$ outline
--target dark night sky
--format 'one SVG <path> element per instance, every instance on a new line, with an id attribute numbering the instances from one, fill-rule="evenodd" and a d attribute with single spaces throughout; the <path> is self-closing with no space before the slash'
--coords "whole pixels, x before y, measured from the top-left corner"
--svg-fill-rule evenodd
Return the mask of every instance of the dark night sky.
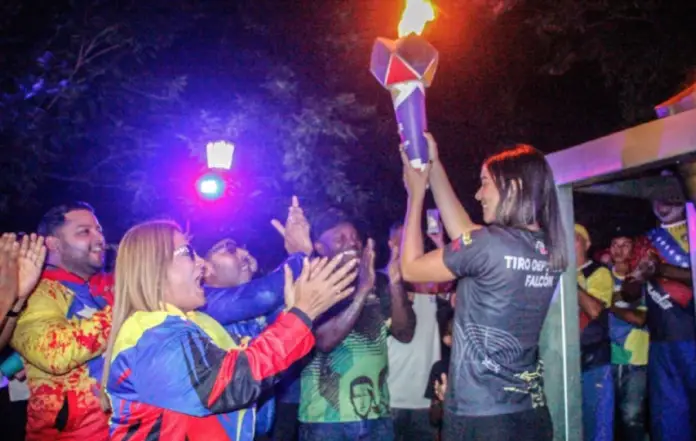
<path id="1" fill-rule="evenodd" d="M 522 25 L 520 14 L 514 12 L 493 22 L 473 13 L 454 0 L 436 1 L 443 10 L 436 22 L 430 25 L 426 36 L 440 51 L 441 61 L 436 79 L 428 95 L 429 127 L 439 141 L 442 158 L 463 201 L 477 214 L 479 210 L 473 200 L 479 165 L 485 154 L 496 149 L 501 141 L 497 131 L 508 126 L 508 133 L 523 133 L 521 137 L 509 135 L 502 141 L 530 143 L 549 153 L 606 134 L 622 126 L 617 90 L 605 86 L 596 63 L 577 64 L 567 75 L 557 77 L 538 75 L 538 67 L 547 54 L 539 47 L 529 29 Z M 261 50 L 270 63 L 286 62 L 293 67 L 307 90 L 320 94 L 330 82 L 332 90 L 352 91 L 365 101 L 378 104 L 381 115 L 392 115 L 390 99 L 368 72 L 369 54 L 373 38 L 377 36 L 393 37 L 402 2 L 394 0 L 377 2 L 369 0 L 305 2 L 300 8 L 296 2 L 242 0 L 235 2 L 220 2 L 218 23 L 190 30 L 158 59 L 160 74 L 187 73 L 190 80 L 186 98 L 192 108 L 224 109 L 226 101 L 256 82 L 256 72 L 247 61 L 254 51 Z M 402 212 L 404 205 L 397 151 L 397 134 L 393 131 L 372 139 L 364 139 L 356 152 L 352 178 L 359 182 L 374 182 L 381 192 L 391 195 L 392 205 L 376 204 L 370 208 L 371 233 L 383 232 Z M 34 223 L 42 211 L 54 201 L 71 193 L 92 201 L 99 208 L 118 195 L 56 185 L 42 192 L 40 204 L 32 212 L 13 213 L 1 222 L 14 228 Z M 350 29 L 358 30 L 359 37 L 350 48 L 329 56 L 321 35 L 340 35 Z M 592 206 L 593 212 L 581 214 L 594 228 L 608 224 L 616 201 L 606 200 L 602 203 L 605 209 L 597 210 L 597 201 L 585 197 L 583 205 Z M 491 116 L 500 113 L 501 97 L 505 90 L 516 90 L 520 94 L 512 112 L 520 119 L 499 118 L 491 128 Z M 248 16 L 265 26 L 266 34 L 260 37 L 244 29 L 242 16 Z M 673 11 L 663 11 L 662 22 L 683 28 L 687 19 Z M 350 17 L 346 23 L 337 23 L 327 18 L 332 7 Z M 645 203 L 628 201 L 632 211 L 647 213 Z M 650 224 L 649 216 L 643 214 L 630 222 Z M 677 90 L 663 90 L 655 93 L 665 98 Z M 112 212 L 101 216 L 108 228 L 108 216 L 121 214 Z M 270 228 L 259 236 L 274 234 Z M 672 72 L 677 79 L 683 72 Z"/>

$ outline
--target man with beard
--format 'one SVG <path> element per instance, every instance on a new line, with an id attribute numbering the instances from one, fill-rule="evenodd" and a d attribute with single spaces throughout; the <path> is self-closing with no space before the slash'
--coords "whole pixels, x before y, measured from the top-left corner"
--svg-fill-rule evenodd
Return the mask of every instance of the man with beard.
<path id="1" fill-rule="evenodd" d="M 415 315 L 399 277 L 390 279 L 382 274 L 376 274 L 374 266 L 374 242 L 370 239 L 364 249 L 357 230 L 344 213 L 337 210 L 328 210 L 314 222 L 312 229 L 315 250 L 319 255 L 329 258 L 342 254 L 346 261 L 361 255 L 360 273 L 356 293 L 327 312 L 315 325 L 316 350 L 314 358 L 302 373 L 300 406 L 299 413 L 301 441 L 330 440 L 335 441 L 355 439 L 389 441 L 394 437 L 389 405 L 385 371 L 388 364 L 387 349 L 387 334 L 402 342 L 409 342 L 414 337 Z M 362 384 L 371 383 L 373 387 L 360 387 L 360 393 L 369 394 L 370 407 L 356 406 L 356 381 Z"/>
<path id="2" fill-rule="evenodd" d="M 668 440 L 672 441 L 693 440 L 696 434 L 696 325 L 692 287 L 688 235 L 684 205 L 660 201 L 653 201 L 653 211 L 661 225 L 647 233 L 646 237 L 639 239 L 635 246 L 636 256 L 640 259 L 636 269 L 623 283 L 630 285 L 622 293 L 627 301 L 637 301 L 640 297 L 640 290 L 630 288 L 644 286 L 648 311 L 647 322 L 650 335 L 650 344 L 648 361 L 649 397 L 651 420 L 651 439 L 658 441 Z"/>
<path id="3" fill-rule="evenodd" d="M 38 234 L 44 236 L 47 249 L 47 267 L 19 319 L 11 343 L 24 359 L 30 392 L 26 441 L 108 440 L 108 421 L 97 400 L 99 380 L 103 365 L 102 354 L 106 346 L 111 321 L 112 279 L 102 274 L 105 254 L 105 242 L 101 227 L 91 206 L 80 201 L 51 208 L 43 217 L 38 228 Z"/>

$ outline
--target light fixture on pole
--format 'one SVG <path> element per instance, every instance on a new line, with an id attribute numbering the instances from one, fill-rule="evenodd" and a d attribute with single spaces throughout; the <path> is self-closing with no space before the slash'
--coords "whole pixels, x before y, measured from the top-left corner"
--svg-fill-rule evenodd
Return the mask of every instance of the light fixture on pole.
<path id="1" fill-rule="evenodd" d="M 231 168 L 235 147 L 233 143 L 225 141 L 218 141 L 214 142 L 209 142 L 206 147 L 206 155 L 208 168 L 213 169 L 219 169 L 228 170 Z"/>

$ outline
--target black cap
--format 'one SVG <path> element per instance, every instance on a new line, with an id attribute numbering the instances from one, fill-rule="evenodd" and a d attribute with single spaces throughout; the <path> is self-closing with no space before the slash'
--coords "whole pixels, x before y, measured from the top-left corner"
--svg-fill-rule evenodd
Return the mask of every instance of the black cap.
<path id="1" fill-rule="evenodd" d="M 338 208 L 329 208 L 329 209 L 316 216 L 311 223 L 311 232 L 312 240 L 315 241 L 325 232 L 341 224 L 347 223 L 352 224 L 354 223 L 347 214 Z"/>
<path id="2" fill-rule="evenodd" d="M 624 237 L 631 239 L 641 234 L 641 232 L 636 230 L 636 226 L 632 228 L 624 225 L 616 225 L 610 228 L 610 232 L 608 235 L 610 241 L 617 238 Z"/>

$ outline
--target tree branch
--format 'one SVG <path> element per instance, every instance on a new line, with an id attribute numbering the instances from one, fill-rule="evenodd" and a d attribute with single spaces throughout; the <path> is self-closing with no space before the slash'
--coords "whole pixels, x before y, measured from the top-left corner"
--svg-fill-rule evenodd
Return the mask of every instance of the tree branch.
<path id="1" fill-rule="evenodd" d="M 121 44 L 115 44 L 100 50 L 96 54 L 91 54 L 97 47 L 99 43 L 99 40 L 105 38 L 108 34 L 116 31 L 120 25 L 112 25 L 102 30 L 90 41 L 88 46 L 85 48 L 84 38 L 80 46 L 77 59 L 73 70 L 68 79 L 68 83 L 72 83 L 73 78 L 76 76 L 82 67 L 88 64 L 97 58 L 121 47 Z M 46 108 L 46 111 L 49 111 L 63 95 L 62 90 L 55 95 Z"/>
<path id="2" fill-rule="evenodd" d="M 111 46 L 110 46 L 99 51 L 93 55 L 89 56 L 85 61 L 84 64 L 88 64 L 97 58 L 105 54 L 122 47 L 123 46 L 119 44 L 115 44 Z"/>
<path id="3" fill-rule="evenodd" d="M 110 184 L 101 182 L 91 181 L 87 177 L 67 176 L 51 173 L 43 173 L 42 176 L 48 179 L 66 182 L 78 183 L 88 185 L 94 187 L 110 188 L 121 189 L 128 192 L 128 189 L 122 183 L 116 184 Z"/>

